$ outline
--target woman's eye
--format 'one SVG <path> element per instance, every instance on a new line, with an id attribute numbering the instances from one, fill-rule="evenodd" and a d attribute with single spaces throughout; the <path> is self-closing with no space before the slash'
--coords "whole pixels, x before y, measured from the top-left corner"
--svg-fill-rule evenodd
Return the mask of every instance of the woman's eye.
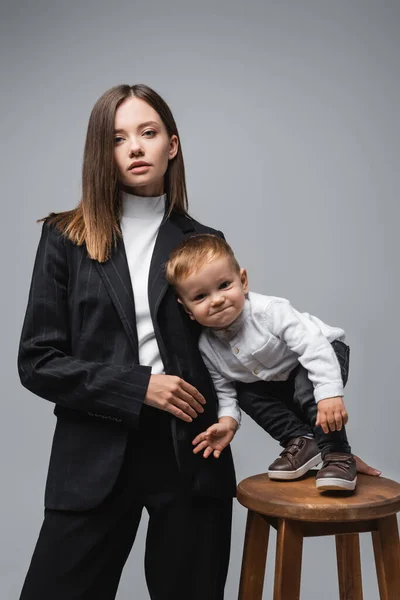
<path id="1" fill-rule="evenodd" d="M 147 137 L 154 137 L 156 134 L 157 133 L 153 130 L 146 130 L 143 135 L 145 135 Z M 148 135 L 149 134 L 151 135 Z"/>
<path id="2" fill-rule="evenodd" d="M 124 139 L 120 136 L 115 136 L 114 141 L 114 143 L 118 143 Z"/>

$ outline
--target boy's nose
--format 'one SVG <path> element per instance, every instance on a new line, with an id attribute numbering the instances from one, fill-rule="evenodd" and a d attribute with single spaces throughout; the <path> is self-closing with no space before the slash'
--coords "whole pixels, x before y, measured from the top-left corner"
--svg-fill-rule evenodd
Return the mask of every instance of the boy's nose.
<path id="1" fill-rule="evenodd" d="M 224 302 L 225 299 L 223 294 L 219 294 L 215 296 L 214 296 L 212 300 L 212 304 L 214 305 L 218 305 Z"/>

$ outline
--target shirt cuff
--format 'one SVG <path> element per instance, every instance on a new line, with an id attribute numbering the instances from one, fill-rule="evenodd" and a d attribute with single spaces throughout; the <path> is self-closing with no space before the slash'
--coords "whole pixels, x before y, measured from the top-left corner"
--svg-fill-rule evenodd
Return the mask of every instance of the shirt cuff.
<path id="1" fill-rule="evenodd" d="M 241 414 L 240 410 L 234 409 L 224 408 L 222 408 L 218 410 L 218 419 L 225 416 L 228 416 L 234 419 L 235 419 L 238 424 L 237 430 L 238 428 L 239 430 L 241 423 Z"/>
<path id="2" fill-rule="evenodd" d="M 321 400 L 328 398 L 339 396 L 343 396 L 344 392 L 343 389 L 343 385 L 340 383 L 329 383 L 325 384 L 322 384 L 316 387 L 314 391 L 314 396 L 317 403 Z"/>

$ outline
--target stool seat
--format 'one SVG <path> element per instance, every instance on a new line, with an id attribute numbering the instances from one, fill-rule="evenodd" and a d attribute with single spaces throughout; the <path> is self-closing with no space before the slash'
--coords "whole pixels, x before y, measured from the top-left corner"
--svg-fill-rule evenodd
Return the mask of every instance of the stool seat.
<path id="1" fill-rule="evenodd" d="M 238 485 L 238 499 L 241 504 L 253 511 L 275 517 L 315 522 L 344 521 L 353 521 L 373 519 L 384 517 L 400 511 L 400 483 L 381 477 L 374 477 L 358 474 L 356 491 L 352 493 L 344 492 L 330 492 L 322 493 L 316 489 L 315 477 L 310 476 L 297 481 L 271 481 L 266 473 L 246 478 Z M 310 475 L 316 474 L 311 471 Z"/>
<path id="2" fill-rule="evenodd" d="M 319 492 L 315 484 L 315 472 L 310 471 L 305 478 L 295 481 L 271 481 L 267 474 L 255 475 L 240 482 L 237 491 L 237 499 L 248 511 L 238 600 L 261 600 L 264 581 L 269 532 L 271 526 L 277 530 L 277 541 L 275 563 L 274 600 L 299 600 L 303 538 L 319 536 L 335 536 L 340 600 L 363 600 L 359 536 L 360 532 L 370 532 L 372 536 L 380 600 L 400 600 L 400 545 L 396 512 L 400 512 L 400 484 L 389 479 L 358 474 L 356 492 Z M 324 590 L 317 590 L 321 596 Z"/>

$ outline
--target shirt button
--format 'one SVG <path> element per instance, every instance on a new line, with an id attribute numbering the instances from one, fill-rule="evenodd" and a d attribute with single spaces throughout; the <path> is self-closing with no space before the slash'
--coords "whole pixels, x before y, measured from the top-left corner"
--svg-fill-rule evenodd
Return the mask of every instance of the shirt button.
<path id="1" fill-rule="evenodd" d="M 253 371 L 253 372 L 256 376 L 259 372 L 259 369 L 257 368 L 256 367 Z"/>
<path id="2" fill-rule="evenodd" d="M 238 354 L 239 352 L 239 348 L 238 347 L 234 347 L 233 350 L 235 354 Z"/>

